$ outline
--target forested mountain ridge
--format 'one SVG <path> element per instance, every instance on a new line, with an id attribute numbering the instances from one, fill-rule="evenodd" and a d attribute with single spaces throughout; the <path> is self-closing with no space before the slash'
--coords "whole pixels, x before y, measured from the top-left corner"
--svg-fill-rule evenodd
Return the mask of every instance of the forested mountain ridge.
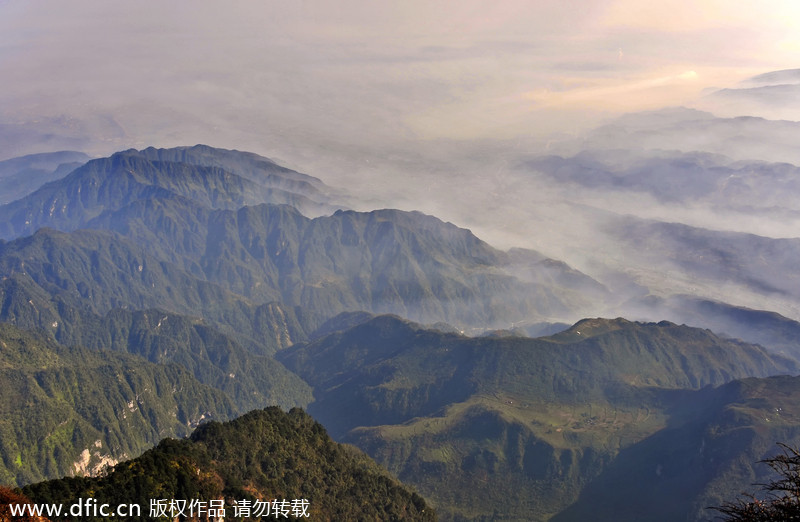
<path id="1" fill-rule="evenodd" d="M 357 450 L 337 444 L 330 439 L 322 426 L 297 408 L 285 413 L 276 407 L 251 412 L 227 423 L 211 422 L 196 429 L 190 438 L 182 440 L 167 439 L 140 457 L 121 464 L 104 477 L 56 480 L 27 486 L 23 492 L 35 502 L 68 504 L 78 498 L 93 496 L 98 502 L 113 505 L 136 503 L 142 508 L 142 517 L 148 520 L 151 500 L 223 500 L 227 518 L 236 519 L 235 503 L 249 502 L 252 513 L 258 507 L 257 503 L 287 500 L 287 510 L 294 518 L 316 520 L 405 520 L 434 521 L 437 513 L 419 496 L 398 483 Z M 281 511 L 269 507 L 263 518 L 280 517 Z"/>
<path id="2" fill-rule="evenodd" d="M 723 385 L 737 378 L 798 372 L 798 362 L 770 354 L 761 347 L 718 337 L 710 331 L 667 323 L 638 323 L 620 319 L 585 319 L 559 334 L 544 338 L 472 338 L 429 330 L 395 316 L 379 316 L 319 339 L 282 350 L 276 356 L 313 386 L 315 401 L 307 408 L 338 437 L 357 445 L 404 480 L 413 483 L 436 504 L 443 519 L 545 520 L 577 500 L 582 489 L 630 447 L 656 434 L 669 425 L 683 425 L 687 418 L 700 419 L 692 404 L 717 404 L 722 400 L 694 390 Z"/>
<path id="3" fill-rule="evenodd" d="M 153 197 L 180 196 L 212 209 L 235 209 L 243 206 L 268 202 L 278 204 L 288 203 L 299 208 L 328 209 L 325 202 L 312 199 L 325 200 L 327 196 L 322 193 L 325 188 L 321 181 L 278 166 L 264 158 L 257 162 L 249 161 L 249 168 L 241 175 L 217 166 L 233 163 L 224 153 L 231 151 L 217 151 L 222 158 L 216 161 L 202 161 L 213 156 L 210 148 L 198 146 L 193 149 L 177 149 L 170 151 L 150 149 L 141 152 L 134 150 L 119 152 L 109 157 L 92 160 L 75 170 L 65 177 L 47 184 L 23 199 L 0 207 L 0 237 L 8 239 L 30 234 L 43 226 L 68 231 L 83 227 L 94 217 L 140 200 L 145 200 Z M 157 159 L 178 155 L 186 161 L 173 161 Z M 242 161 L 250 159 L 246 154 L 239 154 Z"/>
<path id="4" fill-rule="evenodd" d="M 720 385 L 738 378 L 800 372 L 800 364 L 789 358 L 771 354 L 759 346 L 721 338 L 708 331 L 665 322 L 644 324 L 620 319 L 588 319 L 580 321 L 564 332 L 545 338 L 473 338 L 431 330 L 395 316 L 379 316 L 346 330 L 337 332 L 307 344 L 297 344 L 278 353 L 276 357 L 314 387 L 316 400 L 308 410 L 320 417 L 334 434 L 342 434 L 358 426 L 403 422 L 414 417 L 430 415 L 453 402 L 460 402 L 475 394 L 512 393 L 535 397 L 539 400 L 579 401 L 603 398 L 624 399 L 631 388 L 697 389 L 708 385 Z"/>
<path id="5" fill-rule="evenodd" d="M 292 308 L 284 308 L 278 303 L 257 304 L 216 284 L 198 278 L 170 263 L 155 258 L 144 248 L 115 234 L 103 231 L 83 230 L 67 234 L 49 229 L 42 229 L 32 236 L 0 244 L 0 288 L 10 296 L 2 310 L 4 320 L 26 327 L 44 327 L 56 321 L 62 303 L 72 308 L 102 315 L 115 308 L 137 309 L 154 308 L 206 318 L 257 353 L 269 353 L 303 335 Z M 63 328 L 70 328 L 69 321 L 58 324 Z M 37 300 L 27 295 L 39 296 Z"/>
<path id="6" fill-rule="evenodd" d="M 49 184 L 19 201 L 0 207 L 0 236 L 12 238 L 48 227 L 71 233 L 80 227 L 115 231 L 154 258 L 260 303 L 275 301 L 289 307 L 301 306 L 308 315 L 311 329 L 341 311 L 364 310 L 377 313 L 395 313 L 425 322 L 447 321 L 468 328 L 498 328 L 516 322 L 549 320 L 591 309 L 608 296 L 605 286 L 564 264 L 525 249 L 503 252 L 493 248 L 467 230 L 422 213 L 387 210 L 364 212 L 341 210 L 312 219 L 303 214 L 308 205 L 300 203 L 310 198 L 326 206 L 335 193 L 317 179 L 285 169 L 255 155 L 200 146 L 190 148 L 130 150 L 87 163 L 63 179 Z M 119 302 L 110 306 L 156 306 L 182 313 L 187 311 L 166 300 L 145 305 L 140 300 L 129 303 Z"/>
<path id="7" fill-rule="evenodd" d="M 606 477 L 614 477 L 614 463 L 640 448 L 648 448 L 642 463 L 659 454 L 648 445 L 666 434 L 697 433 L 704 413 L 722 409 L 750 426 L 758 423 L 765 404 L 748 403 L 749 415 L 736 417 L 735 395 L 714 391 L 737 379 L 799 373 L 797 361 L 705 330 L 667 322 L 635 322 L 620 318 L 577 320 L 610 303 L 626 302 L 631 311 L 678 307 L 691 316 L 690 300 L 655 296 L 634 284 L 622 294 L 562 262 L 528 249 L 498 250 L 465 229 L 424 213 L 385 209 L 363 212 L 345 209 L 343 196 L 321 182 L 255 155 L 198 146 L 125 152 L 91 162 L 0 210 L 8 240 L 0 240 L 0 320 L 36 332 L 57 350 L 91 354 L 86 359 L 141 356 L 141 364 L 181 371 L 175 378 L 206 390 L 229 407 L 218 420 L 270 405 L 307 407 L 336 438 L 355 444 L 433 501 L 445 520 L 544 520 L 559 513 L 582 513 L 581 495 L 604 490 Z M 26 458 L 33 471 L 20 481 L 63 474 L 44 454 Z M 792 355 L 791 324 L 780 323 L 766 341 L 776 340 Z M 759 448 L 731 439 L 731 458 L 744 459 Z M 689 502 L 700 502 L 723 486 L 701 484 Z M 85 422 L 116 422 L 101 406 Z M 524 331 L 557 331 L 561 333 L 538 339 L 523 337 Z M 790 381 L 770 380 L 778 388 L 793 397 Z M 155 442 L 147 427 L 130 437 Z M 57 390 L 41 402 L 58 407 Z M 19 446 L 20 434 L 9 434 L 3 440 Z M 133 446 L 123 455 L 134 456 L 145 447 Z"/>
<path id="8" fill-rule="evenodd" d="M 465 230 L 420 213 L 385 210 L 368 212 L 338 211 L 332 215 L 309 219 L 290 206 L 260 205 L 232 211 L 207 211 L 196 209 L 193 203 L 174 199 L 154 201 L 127 207 L 90 225 L 115 230 L 140 244 L 169 245 L 169 252 L 158 253 L 196 274 L 256 300 L 277 299 L 286 304 L 297 305 L 326 319 L 342 311 L 365 310 L 380 313 L 393 313 L 430 322 L 439 320 L 474 326 L 502 325 L 512 321 L 569 314 L 603 298 L 606 291 L 598 282 L 565 266 L 549 263 L 543 256 L 518 252 L 514 256 L 498 251 Z"/>
<path id="9" fill-rule="evenodd" d="M 155 364 L 133 355 L 60 346 L 41 334 L 24 331 L 0 322 L 0 387 L 3 391 L 0 403 L 0 483 L 20 485 L 56 476 L 97 473 L 106 466 L 141 453 L 166 436 L 186 436 L 202 420 L 215 418 L 226 419 L 237 412 L 233 402 L 222 392 L 195 380 L 189 372 L 177 364 Z"/>

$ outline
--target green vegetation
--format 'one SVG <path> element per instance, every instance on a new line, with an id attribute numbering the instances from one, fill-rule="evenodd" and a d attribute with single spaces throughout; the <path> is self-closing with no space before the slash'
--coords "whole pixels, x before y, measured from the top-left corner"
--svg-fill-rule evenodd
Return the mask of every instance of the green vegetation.
<path id="1" fill-rule="evenodd" d="M 293 311 L 275 303 L 257 305 L 218 286 L 194 278 L 155 261 L 133 244 L 116 241 L 106 233 L 85 231 L 68 236 L 51 230 L 40 232 L 16 245 L 0 245 L 0 255 L 5 261 L 6 277 L 0 281 L 0 320 L 28 329 L 41 329 L 63 344 L 136 353 L 155 363 L 175 362 L 186 368 L 199 380 L 226 392 L 235 402 L 240 412 L 267 405 L 302 406 L 310 401 L 309 387 L 269 356 L 274 350 L 303 334 Z M 164 309 L 176 309 L 192 316 L 169 312 Z M 162 304 L 161 310 L 147 307 Z M 197 315 L 210 317 L 202 321 Z M 135 312 L 128 309 L 146 308 Z"/>
<path id="2" fill-rule="evenodd" d="M 230 422 L 211 422 L 198 427 L 188 440 L 167 439 L 140 457 L 117 465 L 103 477 L 55 480 L 27 486 L 22 492 L 35 502 L 70 503 L 79 498 L 92 496 L 101 504 L 139 503 L 143 508 L 143 515 L 147 515 L 150 499 L 203 500 L 226 499 L 227 517 L 233 519 L 233 502 L 241 500 L 308 499 L 310 520 L 421 520 L 436 520 L 435 512 L 422 498 L 398 483 L 357 450 L 334 443 L 322 427 L 300 409 L 294 409 L 287 413 L 274 407 L 251 412 Z"/>
<path id="3" fill-rule="evenodd" d="M 166 436 L 184 436 L 203 419 L 228 418 L 235 413 L 235 407 L 225 394 L 198 382 L 184 369 L 174 364 L 157 365 L 132 355 L 59 346 L 43 335 L 20 330 L 10 325 L 0 323 L 0 425 L 0 483 L 16 485 L 51 477 L 95 472 L 123 458 L 139 454 Z"/>
<path id="4" fill-rule="evenodd" d="M 763 499 L 752 497 L 746 500 L 741 498 L 734 502 L 728 502 L 714 509 L 722 513 L 724 521 L 757 522 L 763 522 L 793 520 L 800 519 L 800 454 L 798 450 L 782 444 L 783 453 L 761 461 L 769 466 L 779 476 L 768 484 L 762 484 L 762 491 L 767 492 L 767 498 Z"/>
<path id="5" fill-rule="evenodd" d="M 677 520 L 706 520 L 713 516 L 708 510 L 708 506 L 718 506 L 752 487 L 752 483 L 769 483 L 774 477 L 769 467 L 757 465 L 756 461 L 774 456 L 776 441 L 786 441 L 794 446 L 800 443 L 800 377 L 778 376 L 766 378 L 751 378 L 734 381 L 720 387 L 701 390 L 677 397 L 670 421 L 665 428 L 624 449 L 582 492 L 577 502 L 552 519 L 556 522 L 579 521 L 587 518 L 628 522 L 644 519 L 667 522 Z"/>
<path id="6" fill-rule="evenodd" d="M 719 406 L 729 400 L 725 386 L 713 395 L 708 387 L 751 375 L 797 372 L 797 362 L 769 354 L 760 347 L 717 337 L 709 331 L 666 323 L 644 324 L 621 320 L 588 319 L 551 338 L 471 338 L 428 330 L 394 316 L 380 316 L 310 343 L 279 351 L 278 358 L 314 386 L 315 400 L 308 409 L 337 436 L 360 447 L 404 481 L 413 484 L 435 505 L 445 520 L 548 520 L 572 504 L 582 507 L 584 491 L 597 483 L 624 493 L 637 486 L 612 472 L 616 463 L 677 427 L 709 420 L 708 404 Z M 703 487 L 713 478 L 706 473 L 696 483 L 697 498 L 674 491 L 664 498 L 679 506 L 664 513 L 690 513 L 689 503 L 709 498 Z M 660 461 L 653 460 L 658 453 L 653 447 L 634 461 L 654 473 Z M 602 496 L 596 496 L 578 516 L 562 520 L 591 520 Z M 735 455 L 747 455 L 753 448 L 736 445 Z M 604 519 L 620 520 L 612 504 Z M 658 447 L 682 447 L 678 441 L 662 442 Z M 653 519 L 634 510 L 638 519 Z"/>
<path id="7" fill-rule="evenodd" d="M 750 463 L 767 455 L 775 440 L 800 441 L 800 378 L 766 376 L 799 373 L 798 363 L 751 345 L 676 324 L 588 318 L 549 338 L 529 339 L 520 333 L 557 331 L 552 318 L 572 316 L 609 297 L 604 286 L 564 264 L 528 250 L 498 251 L 463 229 L 417 212 L 336 210 L 336 194 L 319 181 L 254 155 L 201 147 L 130 151 L 90 162 L 23 199 L 0 208 L 0 272 L 0 383 L 0 482 L 20 485 L 45 478 L 102 472 L 105 465 L 140 454 L 166 436 L 183 436 L 201 420 L 229 418 L 254 408 L 305 406 L 337 438 L 361 447 L 402 480 L 415 484 L 447 520 L 694 520 L 760 475 Z M 29 487 L 36 499 L 69 498 L 87 490 L 112 500 L 132 490 L 137 495 L 216 495 L 228 498 L 308 497 L 322 519 L 400 519 L 432 516 L 419 497 L 405 493 L 351 449 L 333 445 L 305 414 L 268 409 L 229 424 L 209 423 L 187 441 L 166 440 L 156 449 L 97 478 L 73 478 Z M 796 354 L 797 323 L 747 310 L 718 309 L 722 325 L 751 323 L 772 346 Z M 462 336 L 471 327 L 507 327 L 510 321 L 528 321 L 477 339 Z M 710 305 L 674 302 L 692 316 Z M 424 327 L 385 313 L 437 324 Z"/>
<path id="8" fill-rule="evenodd" d="M 195 309 L 207 319 L 239 329 L 222 319 L 219 299 L 197 299 L 198 294 L 221 293 L 207 285 L 212 283 L 258 303 L 279 302 L 286 308 L 302 307 L 307 315 L 306 332 L 340 312 L 359 310 L 380 313 L 396 313 L 426 322 L 446 321 L 461 325 L 487 325 L 552 316 L 584 308 L 606 295 L 604 287 L 587 276 L 532 251 L 499 252 L 466 230 L 421 213 L 386 210 L 367 212 L 340 211 L 311 220 L 300 212 L 331 210 L 329 189 L 316 179 L 283 169 L 262 157 L 196 146 L 190 149 L 127 151 L 93 161 L 23 199 L 0 208 L 0 237 L 12 239 L 50 227 L 67 232 L 82 228 L 112 230 L 145 250 L 138 252 L 117 236 L 100 237 L 85 232 L 50 238 L 66 248 L 53 253 L 42 241 L 13 240 L 0 258 L 1 273 L 27 273 L 48 291 L 69 291 L 91 301 L 97 314 L 125 305 L 136 309 L 155 307 L 184 314 Z M 228 296 L 226 310 L 241 306 Z M 31 261 L 22 271 L 21 258 Z"/>
<path id="9" fill-rule="evenodd" d="M 635 323 L 621 319 L 581 321 L 567 331 L 548 338 L 471 338 L 424 329 L 418 325 L 392 316 L 379 316 L 360 325 L 307 344 L 297 345 L 279 352 L 278 359 L 313 386 L 316 400 L 309 411 L 320 418 L 336 437 L 356 427 L 404 422 L 412 418 L 437 414 L 448 405 L 463 402 L 476 395 L 521 397 L 523 401 L 551 402 L 573 404 L 602 401 L 639 408 L 647 396 L 648 389 L 695 389 L 710 385 L 720 385 L 736 378 L 798 372 L 798 364 L 791 360 L 770 354 L 760 347 L 717 337 L 709 331 L 666 323 L 652 324 Z"/>
<path id="10" fill-rule="evenodd" d="M 0 245 L 0 293 L 9 304 L 2 309 L 2 320 L 27 328 L 62 329 L 75 329 L 75 315 L 87 310 L 96 315 L 103 315 L 116 308 L 139 310 L 149 308 L 156 308 L 186 315 L 202 317 L 244 346 L 258 353 L 269 353 L 302 337 L 303 333 L 293 309 L 274 303 L 257 304 L 216 284 L 208 282 L 149 254 L 146 249 L 109 232 L 83 230 L 69 234 L 43 229 L 32 236 Z M 59 322 L 60 308 L 66 305 L 72 313 Z"/>

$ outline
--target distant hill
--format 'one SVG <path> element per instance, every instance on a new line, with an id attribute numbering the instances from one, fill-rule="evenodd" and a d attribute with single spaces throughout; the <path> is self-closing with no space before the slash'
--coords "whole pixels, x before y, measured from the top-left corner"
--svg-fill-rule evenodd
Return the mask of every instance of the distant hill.
<path id="1" fill-rule="evenodd" d="M 772 238 L 752 234 L 714 230 L 680 224 L 637 219 L 629 216 L 618 216 L 604 225 L 604 230 L 619 241 L 619 246 L 629 252 L 633 262 L 646 266 L 666 280 L 664 284 L 668 289 L 671 282 L 670 274 L 675 274 L 675 279 L 688 280 L 699 295 L 730 295 L 732 301 L 739 295 L 738 301 L 747 300 L 766 303 L 774 310 L 797 310 L 797 303 L 800 296 L 800 279 L 794 269 L 793 259 L 800 254 L 800 238 Z M 673 293 L 687 294 L 686 285 Z"/>
<path id="2" fill-rule="evenodd" d="M 363 310 L 374 313 L 395 313 L 427 323 L 441 321 L 461 327 L 502 328 L 513 322 L 538 322 L 578 316 L 607 297 L 608 291 L 603 285 L 565 264 L 528 250 L 498 251 L 465 230 L 422 213 L 387 210 L 360 212 L 342 210 L 312 219 L 302 212 L 331 209 L 335 192 L 316 179 L 279 166 L 253 154 L 197 146 L 192 148 L 130 150 L 87 163 L 66 177 L 45 186 L 21 200 L 0 207 L 0 235 L 10 239 L 52 227 L 74 235 L 59 235 L 59 241 L 84 243 L 88 233 L 75 231 L 81 228 L 111 230 L 123 236 L 153 260 L 144 267 L 166 262 L 196 278 L 214 283 L 258 303 L 278 301 L 285 307 L 301 307 L 307 315 L 305 327 L 309 332 L 339 312 Z M 186 314 L 180 296 L 152 297 L 146 306 L 141 299 L 115 301 L 114 307 L 154 306 Z M 19 239 L 7 243 L 6 252 L 29 244 Z M 72 278 L 69 267 L 61 263 L 63 283 Z M 86 290 L 96 298 L 106 292 Z M 99 284 L 124 287 L 107 280 Z"/>
<path id="3" fill-rule="evenodd" d="M 800 69 L 786 69 L 764 73 L 744 80 L 734 87 L 715 90 L 707 94 L 702 100 L 703 105 L 710 107 L 714 112 L 719 111 L 725 114 L 760 116 L 776 120 L 796 120 L 800 109 L 797 102 L 800 91 Z"/>
<path id="4" fill-rule="evenodd" d="M 675 107 L 658 110 L 638 112 L 624 115 L 592 130 L 580 141 L 580 150 L 630 150 L 634 151 L 651 150 L 692 152 L 700 150 L 708 153 L 724 155 L 735 160 L 757 160 L 800 164 L 800 155 L 794 145 L 800 135 L 800 122 L 780 119 L 767 119 L 759 117 L 741 116 L 739 110 L 734 113 L 738 117 L 718 117 L 709 112 L 681 107 Z"/>
<path id="5" fill-rule="evenodd" d="M 687 204 L 700 201 L 706 204 L 752 212 L 759 210 L 793 209 L 797 204 L 790 194 L 798 191 L 798 167 L 788 163 L 773 163 L 765 161 L 736 161 L 723 155 L 699 152 L 653 151 L 634 153 L 630 151 L 610 150 L 582 151 L 573 157 L 543 156 L 525 162 L 523 167 L 544 174 L 554 183 L 571 183 L 591 189 L 620 191 L 632 194 L 649 194 L 661 202 Z"/>
<path id="6" fill-rule="evenodd" d="M 83 153 L 74 151 L 62 151 L 58 152 L 34 154 L 0 161 L 0 205 L 6 204 L 27 195 L 46 183 L 63 177 L 76 168 L 89 161 L 90 157 Z"/>
<path id="7" fill-rule="evenodd" d="M 800 360 L 800 322 L 791 319 L 775 312 L 747 308 L 709 299 L 704 299 L 689 295 L 674 295 L 666 298 L 651 296 L 633 301 L 625 307 L 630 313 L 656 315 L 673 321 L 690 325 L 706 327 L 721 335 L 737 338 L 763 346 L 771 351 Z"/>
<path id="8" fill-rule="evenodd" d="M 204 501 L 223 500 L 227 518 L 234 518 L 234 502 L 248 501 L 254 511 L 257 502 L 287 501 L 288 515 L 306 513 L 310 520 L 407 520 L 436 521 L 436 513 L 422 498 L 394 480 L 357 450 L 334 443 L 319 424 L 298 408 L 286 413 L 275 407 L 251 412 L 227 423 L 209 422 L 196 429 L 188 440 L 167 439 L 137 459 L 119 464 L 105 476 L 92 479 L 65 479 L 30 485 L 22 490 L 33 502 L 70 504 L 77 498 L 92 496 L 99 502 L 114 505 L 136 503 L 142 507 L 142 517 L 148 517 L 151 499 L 199 500 Z M 273 517 L 271 510 L 264 518 Z"/>
<path id="9" fill-rule="evenodd" d="M 337 436 L 357 445 L 404 480 L 415 485 L 436 504 L 443 519 L 544 520 L 576 501 L 583 487 L 602 472 L 626 448 L 654 434 L 679 417 L 682 401 L 694 390 L 725 383 L 737 378 L 799 372 L 797 362 L 770 354 L 760 347 L 718 337 L 709 331 L 667 323 L 636 323 L 620 319 L 587 319 L 552 337 L 535 339 L 517 337 L 469 338 L 425 329 L 396 317 L 382 316 L 304 345 L 296 345 L 278 353 L 278 358 L 313 386 L 315 399 L 308 409 Z"/>
<path id="10" fill-rule="evenodd" d="M 325 204 L 324 184 L 319 180 L 279 167 L 265 158 L 259 158 L 253 154 L 239 153 L 239 174 L 213 164 L 232 164 L 229 151 L 218 151 L 221 158 L 217 161 L 208 161 L 210 148 L 198 147 L 171 152 L 151 149 L 141 152 L 133 150 L 116 153 L 110 157 L 90 161 L 64 178 L 45 185 L 24 199 L 0 208 L 0 236 L 8 239 L 30 234 L 43 226 L 68 231 L 83 227 L 93 218 L 104 212 L 112 211 L 134 202 L 156 197 L 174 196 L 187 198 L 209 209 L 236 209 L 242 206 L 264 203 L 289 204 L 304 210 L 332 209 Z M 161 156 L 173 156 L 179 153 L 192 162 L 151 159 Z"/>

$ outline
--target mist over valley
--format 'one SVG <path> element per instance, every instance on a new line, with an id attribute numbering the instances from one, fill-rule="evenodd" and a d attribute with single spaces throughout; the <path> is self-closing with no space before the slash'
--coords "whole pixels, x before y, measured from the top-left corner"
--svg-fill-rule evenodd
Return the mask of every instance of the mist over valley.
<path id="1" fill-rule="evenodd" d="M 453 9 L 437 2 L 378 7 L 361 2 L 216 6 L 209 2 L 117 6 L 84 0 L 71 7 L 49 1 L 0 5 L 0 70 L 8 80 L 0 96 L 0 389 L 0 514 L 17 494 L 37 503 L 71 503 L 78 494 L 115 504 L 202 495 L 238 512 L 240 502 L 292 500 L 322 520 L 710 520 L 718 507 L 776 476 L 759 462 L 800 443 L 800 182 L 798 73 L 792 5 L 727 9 L 685 2 L 636 8 L 628 1 L 593 0 L 578 10 L 552 2 L 491 5 L 475 0 Z"/>

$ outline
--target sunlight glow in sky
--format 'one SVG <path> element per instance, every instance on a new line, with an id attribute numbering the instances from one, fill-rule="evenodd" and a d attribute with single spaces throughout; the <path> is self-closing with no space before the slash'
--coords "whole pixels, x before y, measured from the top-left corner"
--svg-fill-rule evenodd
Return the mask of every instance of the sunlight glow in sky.
<path id="1" fill-rule="evenodd" d="M 795 0 L 736 1 L 708 0 L 409 0 L 394 2 L 359 0 L 169 0 L 110 1 L 106 0 L 0 0 L 0 159 L 60 149 L 80 150 L 99 157 L 122 149 L 203 144 L 264 154 L 284 165 L 318 177 L 353 196 L 353 209 L 396 208 L 426 212 L 470 229 L 496 246 L 533 248 L 589 272 L 603 251 L 613 265 L 628 255 L 598 229 L 598 217 L 619 212 L 722 230 L 744 231 L 776 237 L 794 236 L 800 225 L 800 207 L 751 211 L 746 208 L 708 209 L 707 202 L 664 202 L 651 195 L 591 187 L 579 192 L 519 167 L 536 154 L 572 155 L 593 147 L 605 150 L 703 151 L 734 160 L 800 163 L 797 147 L 800 123 L 728 118 L 743 115 L 800 122 L 800 3 Z M 747 84 L 742 81 L 774 71 L 781 71 Z M 762 301 L 736 301 L 759 307 Z"/>
<path id="2" fill-rule="evenodd" d="M 624 112 L 690 103 L 708 88 L 727 87 L 751 75 L 800 65 L 800 3 L 784 0 L 763 2 L 598 0 L 412 1 L 379 3 L 362 0 L 234 2 L 189 1 L 161 2 L 52 1 L 0 2 L 0 74 L 5 79 L 0 99 L 0 117 L 7 121 L 25 121 L 45 115 L 111 114 L 128 135 L 147 141 L 150 135 L 160 137 L 177 122 L 222 133 L 270 127 L 271 132 L 322 140 L 389 143 L 398 140 L 512 138 L 518 135 L 572 132 L 603 117 Z"/>

